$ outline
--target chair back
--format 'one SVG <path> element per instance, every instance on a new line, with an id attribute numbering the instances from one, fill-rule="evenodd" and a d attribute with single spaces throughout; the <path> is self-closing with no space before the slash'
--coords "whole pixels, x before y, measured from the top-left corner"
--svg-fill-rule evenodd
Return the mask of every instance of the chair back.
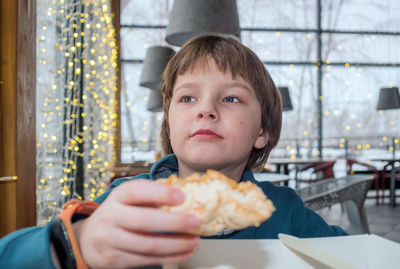
<path id="1" fill-rule="evenodd" d="M 366 168 L 374 174 L 374 182 L 376 193 L 376 204 L 379 205 L 379 197 L 380 199 L 379 189 L 381 188 L 380 183 L 380 176 L 379 172 L 376 167 L 366 163 L 360 162 L 356 160 L 352 159 L 347 159 L 347 175 L 354 174 L 353 165 L 357 165 L 362 166 Z"/>
<path id="2" fill-rule="evenodd" d="M 302 182 L 305 183 L 310 183 L 317 182 L 321 180 L 332 178 L 335 178 L 335 176 L 333 168 L 335 164 L 335 160 L 333 161 L 324 161 L 308 164 L 300 168 L 297 172 L 300 173 L 308 171 L 312 173 L 310 174 L 315 176 L 310 178 L 310 177 L 306 179 L 298 178 L 296 173 L 296 181 Z"/>

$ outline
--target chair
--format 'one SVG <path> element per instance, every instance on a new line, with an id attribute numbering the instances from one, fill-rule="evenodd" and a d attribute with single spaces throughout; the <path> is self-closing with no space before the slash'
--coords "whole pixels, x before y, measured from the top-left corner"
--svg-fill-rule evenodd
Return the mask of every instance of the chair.
<path id="1" fill-rule="evenodd" d="M 353 169 L 353 165 L 357 165 L 365 167 L 369 171 L 371 171 L 374 175 L 374 184 L 376 192 L 376 205 L 380 205 L 379 204 L 380 193 L 379 195 L 380 186 L 379 181 L 380 177 L 379 173 L 376 167 L 373 166 L 353 159 L 347 159 L 347 173 L 348 175 L 356 173 L 355 172 Z"/>
<path id="2" fill-rule="evenodd" d="M 308 183 L 308 184 L 335 177 L 333 169 L 335 162 L 336 161 L 320 161 L 322 162 L 313 163 L 305 165 L 298 169 L 297 168 L 296 175 L 296 184 L 299 182 L 304 183 Z M 298 173 L 303 173 L 308 171 L 312 174 L 311 175 L 307 175 L 307 179 L 300 178 L 298 177 Z"/>
<path id="3" fill-rule="evenodd" d="M 384 199 L 384 194 L 386 186 L 386 179 L 388 178 L 390 181 L 390 200 L 391 206 L 395 206 L 396 186 L 396 181 L 400 181 L 400 166 L 395 167 L 395 162 L 388 162 L 383 168 L 381 172 L 381 175 L 382 183 L 381 187 L 383 191 L 383 195 L 382 199 Z M 390 174 L 386 174 L 386 172 L 389 167 L 391 167 L 391 172 Z M 394 182 L 391 182 L 391 177 L 393 176 L 394 178 Z"/>
<path id="4" fill-rule="evenodd" d="M 372 183 L 373 179 L 373 175 L 349 175 L 345 177 L 323 181 L 316 183 L 304 188 L 298 189 L 296 191 L 302 199 L 306 206 L 314 210 L 318 210 L 339 203 L 343 204 L 346 211 L 349 222 L 349 227 L 345 230 L 350 234 L 358 234 L 369 233 L 369 228 L 364 206 L 364 202 L 368 191 Z"/>

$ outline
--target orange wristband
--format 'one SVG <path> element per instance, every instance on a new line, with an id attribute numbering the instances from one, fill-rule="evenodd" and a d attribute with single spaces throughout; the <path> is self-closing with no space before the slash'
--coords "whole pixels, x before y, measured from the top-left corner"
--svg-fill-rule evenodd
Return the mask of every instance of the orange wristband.
<path id="1" fill-rule="evenodd" d="M 64 210 L 59 214 L 58 214 L 57 218 L 61 220 L 64 227 L 61 227 L 61 232 L 57 232 L 57 234 L 52 237 L 57 237 L 58 243 L 64 238 L 65 242 L 60 244 L 64 247 L 73 249 L 71 254 L 71 250 L 63 250 L 63 256 L 74 256 L 72 257 L 66 257 L 70 259 L 75 260 L 76 268 L 81 269 L 87 269 L 89 268 L 85 262 L 81 254 L 79 246 L 72 224 L 72 218 L 74 214 L 91 215 L 97 208 L 100 204 L 93 202 L 89 201 L 85 201 L 74 199 L 66 203 L 63 207 Z M 60 240 L 60 233 L 65 237 Z M 60 230 L 60 226 L 56 228 L 51 230 Z M 58 220 L 54 221 L 54 225 L 57 225 L 57 221 Z M 64 261 L 60 261 L 61 264 Z"/>

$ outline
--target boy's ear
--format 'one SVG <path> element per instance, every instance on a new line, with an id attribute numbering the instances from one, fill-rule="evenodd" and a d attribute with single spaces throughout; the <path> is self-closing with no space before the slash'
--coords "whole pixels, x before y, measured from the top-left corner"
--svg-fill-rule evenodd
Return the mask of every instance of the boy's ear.
<path id="1" fill-rule="evenodd" d="M 254 144 L 254 147 L 258 149 L 260 149 L 266 146 L 269 140 L 269 134 L 261 128 L 259 133 Z"/>

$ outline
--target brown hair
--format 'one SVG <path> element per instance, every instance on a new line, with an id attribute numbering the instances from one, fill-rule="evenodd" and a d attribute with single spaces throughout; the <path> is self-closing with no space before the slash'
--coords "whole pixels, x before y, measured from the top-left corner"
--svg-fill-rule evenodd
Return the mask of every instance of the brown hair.
<path id="1" fill-rule="evenodd" d="M 173 153 L 169 136 L 168 113 L 175 83 L 178 76 L 194 69 L 197 64 L 206 64 L 211 58 L 222 72 L 230 71 L 233 77 L 240 76 L 249 83 L 254 89 L 261 106 L 261 124 L 263 131 L 268 133 L 269 137 L 269 141 L 265 147 L 260 149 L 253 148 L 247 164 L 246 169 L 254 169 L 261 168 L 266 162 L 271 151 L 276 145 L 279 139 L 281 129 L 282 109 L 282 101 L 278 90 L 265 67 L 255 53 L 235 39 L 217 36 L 200 36 L 188 41 L 171 59 L 165 69 L 163 75 L 163 79 L 164 83 L 162 91 L 163 97 L 163 110 L 164 114 L 161 129 L 161 141 L 164 154 L 168 154 Z"/>

